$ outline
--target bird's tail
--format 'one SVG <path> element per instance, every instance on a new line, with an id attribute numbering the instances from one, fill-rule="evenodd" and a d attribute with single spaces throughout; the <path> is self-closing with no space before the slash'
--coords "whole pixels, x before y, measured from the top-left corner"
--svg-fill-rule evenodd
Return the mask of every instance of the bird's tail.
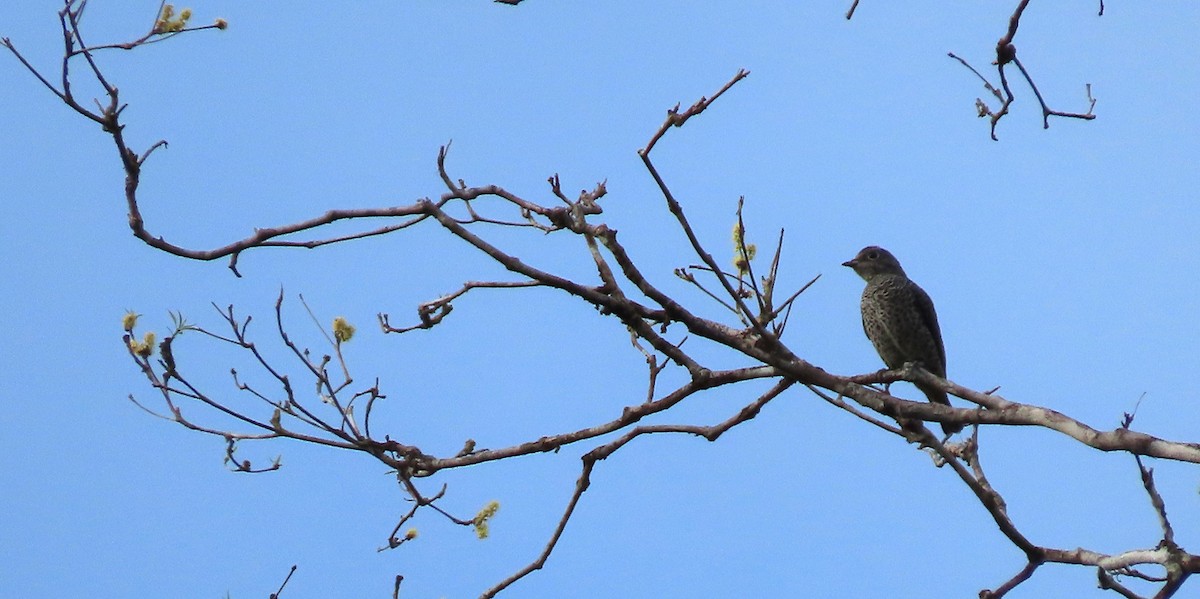
<path id="1" fill-rule="evenodd" d="M 949 406 L 951 405 L 947 394 L 940 389 L 921 386 L 917 386 L 926 396 L 931 403 L 937 403 Z M 941 423 L 941 427 L 945 435 L 952 435 L 962 430 L 963 426 L 958 424 Z"/>

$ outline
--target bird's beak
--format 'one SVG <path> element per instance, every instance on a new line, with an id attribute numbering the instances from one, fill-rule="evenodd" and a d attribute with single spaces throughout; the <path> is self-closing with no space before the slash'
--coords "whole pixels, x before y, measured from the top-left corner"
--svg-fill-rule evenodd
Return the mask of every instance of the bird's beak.
<path id="1" fill-rule="evenodd" d="M 857 265 L 857 263 L 856 259 L 853 259 L 842 263 L 842 266 L 853 268 Z"/>

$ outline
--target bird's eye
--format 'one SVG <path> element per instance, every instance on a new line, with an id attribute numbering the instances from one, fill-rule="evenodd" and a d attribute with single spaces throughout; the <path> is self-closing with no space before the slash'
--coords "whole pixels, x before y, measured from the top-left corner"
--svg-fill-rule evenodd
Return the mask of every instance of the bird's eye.
<path id="1" fill-rule="evenodd" d="M 867 254 L 867 258 L 870 260 L 875 260 L 879 258 L 879 253 L 876 251 L 872 251 Z"/>

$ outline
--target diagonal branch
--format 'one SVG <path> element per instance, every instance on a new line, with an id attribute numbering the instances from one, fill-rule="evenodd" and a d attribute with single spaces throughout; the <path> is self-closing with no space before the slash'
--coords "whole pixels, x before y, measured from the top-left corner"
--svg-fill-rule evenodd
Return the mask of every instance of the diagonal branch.
<path id="1" fill-rule="evenodd" d="M 582 470 L 567 506 L 547 544 L 532 562 L 483 593 L 480 598 L 490 598 L 527 575 L 542 568 L 554 549 L 584 492 L 591 486 L 590 477 L 596 463 L 607 458 L 638 436 L 657 433 L 685 433 L 702 437 L 712 442 L 732 427 L 754 418 L 764 405 L 790 387 L 794 382 L 785 379 L 779 381 L 769 390 L 725 421 L 711 426 L 683 425 L 652 425 L 636 427 L 615 440 L 590 451 L 582 457 Z"/>

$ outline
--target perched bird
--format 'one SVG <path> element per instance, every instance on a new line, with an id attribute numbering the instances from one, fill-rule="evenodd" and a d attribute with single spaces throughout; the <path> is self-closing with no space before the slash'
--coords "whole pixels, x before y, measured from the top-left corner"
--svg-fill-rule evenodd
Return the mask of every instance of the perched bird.
<path id="1" fill-rule="evenodd" d="M 865 333 L 888 368 L 893 369 L 900 368 L 907 362 L 917 362 L 930 372 L 942 378 L 946 377 L 946 362 L 944 346 L 933 302 L 924 290 L 908 278 L 897 259 L 885 249 L 875 246 L 869 246 L 861 250 L 853 259 L 843 263 L 867 282 L 861 301 L 862 322 Z M 950 405 L 947 394 L 940 389 L 918 384 L 917 386 L 931 402 Z M 948 435 L 961 431 L 962 426 L 942 424 L 943 431 Z"/>

